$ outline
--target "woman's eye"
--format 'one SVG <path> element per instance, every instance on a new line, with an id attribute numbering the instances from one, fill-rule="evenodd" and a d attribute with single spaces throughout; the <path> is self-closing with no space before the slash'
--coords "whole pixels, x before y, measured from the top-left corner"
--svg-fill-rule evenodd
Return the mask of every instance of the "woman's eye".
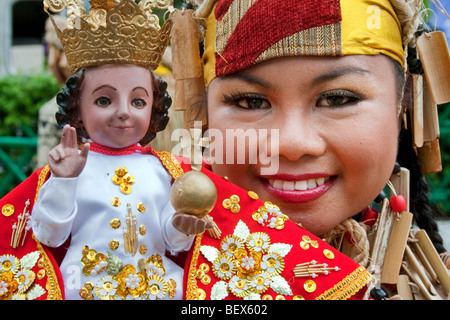
<path id="1" fill-rule="evenodd" d="M 243 95 L 238 95 L 224 96 L 224 100 L 226 104 L 235 105 L 241 108 L 248 109 L 265 109 L 270 108 L 270 104 L 269 103 L 265 98 L 258 95 L 251 95 L 241 94 Z"/>
<path id="2" fill-rule="evenodd" d="M 147 105 L 146 104 L 145 100 L 141 99 L 135 99 L 132 101 L 132 105 L 135 107 L 140 108 L 142 108 Z"/>
<path id="3" fill-rule="evenodd" d="M 360 97 L 356 94 L 352 92 L 345 90 L 336 90 L 334 91 L 326 92 L 321 94 L 318 99 L 316 105 L 319 107 L 338 107 L 343 106 L 359 101 Z"/>
<path id="4" fill-rule="evenodd" d="M 107 106 L 111 104 L 111 100 L 109 98 L 105 97 L 101 97 L 96 100 L 95 99 L 95 104 L 99 106 Z"/>

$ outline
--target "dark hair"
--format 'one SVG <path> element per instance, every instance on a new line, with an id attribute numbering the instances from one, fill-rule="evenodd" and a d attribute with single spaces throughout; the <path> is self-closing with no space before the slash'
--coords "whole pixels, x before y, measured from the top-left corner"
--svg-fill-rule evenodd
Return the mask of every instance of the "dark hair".
<path id="1" fill-rule="evenodd" d="M 436 221 L 436 217 L 443 216 L 442 211 L 435 205 L 431 205 L 428 197 L 430 190 L 426 177 L 421 173 L 416 151 L 413 147 L 413 143 L 411 131 L 402 126 L 399 137 L 397 161 L 399 165 L 410 170 L 410 210 L 413 215 L 415 224 L 420 228 L 425 230 L 439 253 L 445 252 L 446 250 L 443 245 L 443 240 L 438 231 L 438 227 Z M 411 107 L 413 102 L 410 93 L 412 89 L 412 82 L 405 78 L 405 74 L 400 64 L 396 61 L 392 59 L 394 63 L 397 84 L 398 96 L 404 98 L 401 102 L 403 107 L 407 110 Z M 414 59 L 407 61 L 409 65 L 413 64 L 415 68 L 409 68 L 410 71 L 423 70 L 417 67 L 418 60 Z M 407 111 L 406 115 L 409 119 L 409 114 Z M 416 55 L 410 55 L 413 57 Z"/>
<path id="2" fill-rule="evenodd" d="M 81 68 L 77 72 L 67 79 L 66 84 L 55 97 L 59 108 L 55 115 L 58 125 L 62 127 L 67 124 L 72 126 L 76 129 L 78 138 L 83 137 L 87 139 L 89 136 L 81 121 L 81 116 L 79 107 L 80 99 L 80 90 L 81 84 L 84 78 L 84 73 L 85 69 Z M 150 70 L 152 80 L 153 92 L 153 101 L 150 125 L 146 134 L 140 142 L 140 144 L 145 145 L 149 143 L 153 140 L 158 132 L 164 130 L 169 120 L 168 111 L 171 105 L 172 101 L 167 91 L 167 83 L 159 77 L 154 74 L 152 70 Z"/>

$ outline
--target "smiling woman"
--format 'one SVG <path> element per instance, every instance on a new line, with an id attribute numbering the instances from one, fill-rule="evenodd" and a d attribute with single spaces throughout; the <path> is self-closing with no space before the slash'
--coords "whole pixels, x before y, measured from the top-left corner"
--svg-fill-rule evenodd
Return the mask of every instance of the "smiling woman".
<path id="1" fill-rule="evenodd" d="M 289 217 L 317 235 L 322 235 L 344 220 L 363 210 L 376 197 L 391 175 L 397 152 L 397 138 L 400 126 L 394 67 L 390 59 L 383 56 L 361 56 L 337 58 L 297 57 L 280 58 L 261 63 L 242 72 L 246 76 L 215 78 L 208 87 L 208 102 L 209 126 L 224 131 L 228 129 L 278 129 L 280 138 L 277 146 L 278 153 L 267 156 L 278 158 L 279 164 L 278 172 L 271 176 L 261 176 L 261 163 L 231 166 L 224 161 L 219 164 L 212 164 L 212 170 L 246 189 L 254 190 L 264 199 L 280 205 Z M 366 123 L 371 123 L 369 131 Z M 224 151 L 228 142 L 224 141 Z M 378 152 L 381 147 L 385 152 Z M 306 185 L 306 190 L 300 190 Z"/>

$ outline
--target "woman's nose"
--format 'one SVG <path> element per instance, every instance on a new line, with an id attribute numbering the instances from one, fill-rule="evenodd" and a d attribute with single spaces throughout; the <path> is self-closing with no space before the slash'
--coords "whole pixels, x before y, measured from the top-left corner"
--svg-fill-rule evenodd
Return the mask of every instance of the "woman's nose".
<path id="1" fill-rule="evenodd" d="M 282 119 L 277 120 L 279 131 L 279 135 L 278 152 L 280 157 L 283 157 L 291 161 L 298 161 L 302 156 L 318 157 L 324 154 L 326 149 L 326 143 L 321 134 L 322 131 L 319 124 L 314 120 L 314 116 L 304 112 L 284 116 Z"/>

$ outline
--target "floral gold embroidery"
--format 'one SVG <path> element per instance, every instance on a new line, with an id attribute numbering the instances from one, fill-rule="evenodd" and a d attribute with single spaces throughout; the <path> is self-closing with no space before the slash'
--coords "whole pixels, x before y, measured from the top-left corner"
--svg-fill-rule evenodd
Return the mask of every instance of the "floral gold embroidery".
<path id="1" fill-rule="evenodd" d="M 233 234 L 224 237 L 220 244 L 219 249 L 211 246 L 201 246 L 200 251 L 211 264 L 214 275 L 221 280 L 212 286 L 211 295 L 211 299 L 223 299 L 230 292 L 237 297 L 242 298 L 257 298 L 270 287 L 278 294 L 286 295 L 293 294 L 287 281 L 280 275 L 284 269 L 284 257 L 289 253 L 291 246 L 279 243 L 271 245 L 270 238 L 266 233 L 258 232 L 250 233 L 248 228 L 243 221 L 239 221 Z"/>
<path id="2" fill-rule="evenodd" d="M 46 292 L 44 288 L 34 282 L 36 278 L 35 272 L 31 270 L 37 264 L 40 254 L 38 250 L 27 254 L 20 259 L 13 255 L 8 255 L 8 254 L 0 256 L 0 300 L 32 300 L 41 296 Z"/>
<path id="3" fill-rule="evenodd" d="M 252 215 L 253 219 L 263 226 L 280 230 L 284 228 L 284 224 L 288 217 L 281 212 L 278 206 L 274 205 L 269 202 L 265 202 L 264 206 L 262 206 L 256 211 Z"/>
<path id="4" fill-rule="evenodd" d="M 158 255 L 154 255 L 146 259 L 140 259 L 137 267 L 129 264 L 124 266 L 118 257 L 108 252 L 108 256 L 105 261 L 104 269 L 100 270 L 96 273 L 108 272 L 95 283 L 89 281 L 85 283 L 79 293 L 80 297 L 87 300 L 93 300 L 95 296 L 103 300 L 130 299 L 142 299 L 159 300 L 165 297 L 174 298 L 176 294 L 177 283 L 172 279 L 164 279 L 165 271 L 162 258 Z M 98 256 L 94 249 L 83 253 L 87 256 Z"/>

